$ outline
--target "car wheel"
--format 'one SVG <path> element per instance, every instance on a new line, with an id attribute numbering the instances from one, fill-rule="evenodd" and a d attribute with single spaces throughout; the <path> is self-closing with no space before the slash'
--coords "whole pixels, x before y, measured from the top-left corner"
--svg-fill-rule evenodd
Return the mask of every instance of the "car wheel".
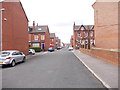
<path id="1" fill-rule="evenodd" d="M 23 62 L 27 61 L 26 60 L 25 56 L 22 61 Z"/>
<path id="2" fill-rule="evenodd" d="M 12 67 L 14 67 L 16 63 L 15 63 L 14 59 L 11 64 Z"/>

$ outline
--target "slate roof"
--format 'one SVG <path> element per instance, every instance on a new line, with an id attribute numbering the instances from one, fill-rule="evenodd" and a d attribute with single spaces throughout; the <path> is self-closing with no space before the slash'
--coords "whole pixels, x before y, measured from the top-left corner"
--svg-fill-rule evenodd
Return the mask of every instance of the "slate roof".
<path id="1" fill-rule="evenodd" d="M 50 33 L 50 38 L 55 38 L 55 33 Z"/>
<path id="2" fill-rule="evenodd" d="M 94 27 L 94 25 L 76 25 L 74 29 L 76 31 L 80 30 L 81 27 L 84 27 L 86 31 L 87 30 L 92 30 Z"/>
<path id="3" fill-rule="evenodd" d="M 86 30 L 92 30 L 94 27 L 94 25 L 82 25 L 84 26 Z"/>
<path id="4" fill-rule="evenodd" d="M 44 33 L 48 30 L 48 26 L 46 25 L 42 26 L 35 26 L 35 29 L 31 30 L 31 25 L 29 28 L 29 33 Z"/>
<path id="5" fill-rule="evenodd" d="M 75 25 L 74 31 L 75 30 L 79 30 L 81 26 L 82 25 Z"/>

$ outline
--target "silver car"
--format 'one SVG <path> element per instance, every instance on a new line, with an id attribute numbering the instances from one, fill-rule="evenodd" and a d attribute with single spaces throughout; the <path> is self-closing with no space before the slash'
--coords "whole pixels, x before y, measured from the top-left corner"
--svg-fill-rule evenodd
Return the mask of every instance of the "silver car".
<path id="1" fill-rule="evenodd" d="M 33 49 L 29 49 L 29 54 L 35 55 L 35 50 Z"/>
<path id="2" fill-rule="evenodd" d="M 16 63 L 20 62 L 24 62 L 26 58 L 24 54 L 22 52 L 14 50 L 8 51 L 9 50 L 0 52 L 0 64 L 3 65 L 11 65 L 12 67 L 16 65 Z"/>

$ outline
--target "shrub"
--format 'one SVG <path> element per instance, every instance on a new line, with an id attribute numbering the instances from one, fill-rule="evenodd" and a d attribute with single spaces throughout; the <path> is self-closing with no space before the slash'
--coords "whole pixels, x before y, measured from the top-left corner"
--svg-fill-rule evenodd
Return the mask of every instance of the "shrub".
<path id="1" fill-rule="evenodd" d="M 41 52 L 42 51 L 41 47 L 29 47 L 29 49 L 34 49 L 36 53 L 37 52 Z"/>

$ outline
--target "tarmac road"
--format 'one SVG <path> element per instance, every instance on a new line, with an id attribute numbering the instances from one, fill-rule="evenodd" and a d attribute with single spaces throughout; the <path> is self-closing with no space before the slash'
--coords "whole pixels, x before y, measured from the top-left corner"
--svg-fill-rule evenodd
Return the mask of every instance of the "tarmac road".
<path id="1" fill-rule="evenodd" d="M 73 52 L 67 50 L 67 49 L 63 49 L 58 51 L 52 52 L 48 52 L 42 55 L 36 56 L 30 59 L 29 59 L 24 63 L 17 64 L 15 67 L 4 67 L 2 70 L 2 87 L 5 88 L 104 88 L 104 87 L 99 80 L 96 79 L 89 71 L 78 59 L 73 53 Z"/>

